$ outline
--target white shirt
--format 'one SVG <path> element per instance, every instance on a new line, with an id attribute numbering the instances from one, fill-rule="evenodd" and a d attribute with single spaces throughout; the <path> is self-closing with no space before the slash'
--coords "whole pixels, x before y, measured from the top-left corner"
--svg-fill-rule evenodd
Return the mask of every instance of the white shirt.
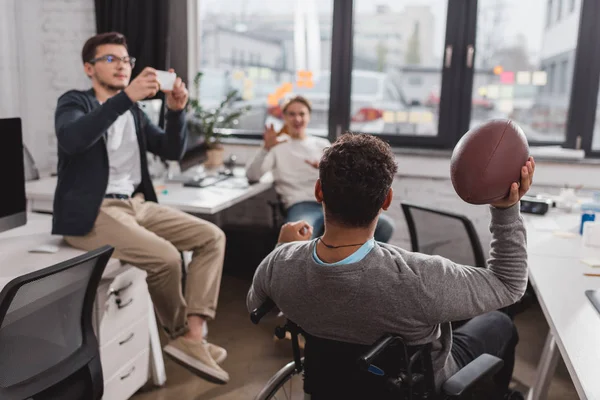
<path id="1" fill-rule="evenodd" d="M 308 135 L 305 139 L 294 139 L 286 137 L 287 141 L 275 146 L 268 151 L 262 148 L 248 164 L 246 173 L 249 180 L 258 181 L 267 171 L 272 171 L 275 185 L 276 192 L 280 195 L 285 206 L 289 207 L 297 203 L 307 201 L 316 201 L 314 194 L 314 186 L 319 176 L 319 170 L 308 164 L 304 160 L 315 161 L 320 161 L 324 149 L 331 145 L 327 139 Z"/>
<path id="2" fill-rule="evenodd" d="M 128 111 L 118 117 L 116 121 L 108 128 L 107 147 L 109 162 L 109 179 L 106 191 L 107 194 L 117 194 L 132 195 L 134 190 L 141 183 L 141 163 L 134 118 L 131 111 Z"/>

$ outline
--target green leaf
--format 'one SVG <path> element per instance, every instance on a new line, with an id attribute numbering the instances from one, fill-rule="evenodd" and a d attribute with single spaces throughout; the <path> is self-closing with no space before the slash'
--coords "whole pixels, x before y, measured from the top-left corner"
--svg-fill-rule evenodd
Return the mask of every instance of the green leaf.
<path id="1" fill-rule="evenodd" d="M 196 89 L 196 93 L 199 98 L 190 99 L 189 106 L 193 112 L 193 114 L 196 119 L 193 124 L 194 128 L 203 133 L 207 143 L 215 143 L 223 135 L 214 130 L 218 128 L 228 128 L 232 126 L 234 121 L 251 109 L 251 106 L 237 107 L 235 109 L 234 104 L 239 96 L 239 91 L 234 89 L 230 90 L 225 97 L 216 108 L 208 110 L 202 107 L 201 103 L 202 95 L 199 91 L 199 87 L 203 74 L 200 70 L 194 77 L 194 84 Z"/>

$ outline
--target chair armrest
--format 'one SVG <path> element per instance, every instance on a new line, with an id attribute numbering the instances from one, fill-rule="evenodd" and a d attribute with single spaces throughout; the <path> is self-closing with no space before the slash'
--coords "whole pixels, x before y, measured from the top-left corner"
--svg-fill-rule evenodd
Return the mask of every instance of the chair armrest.
<path id="1" fill-rule="evenodd" d="M 444 382 L 442 389 L 444 393 L 450 396 L 459 396 L 461 395 L 479 381 L 487 377 L 495 375 L 503 366 L 503 361 L 497 357 L 487 354 L 482 354 Z"/>

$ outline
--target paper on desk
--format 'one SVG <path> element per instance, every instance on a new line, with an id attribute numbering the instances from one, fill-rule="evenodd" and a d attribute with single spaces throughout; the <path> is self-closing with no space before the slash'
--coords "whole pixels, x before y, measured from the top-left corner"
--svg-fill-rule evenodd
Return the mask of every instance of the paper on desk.
<path id="1" fill-rule="evenodd" d="M 587 258 L 585 259 L 581 259 L 581 262 L 595 268 L 600 268 L 600 259 L 596 258 Z"/>
<path id="2" fill-rule="evenodd" d="M 563 238 L 572 238 L 578 236 L 577 234 L 573 232 L 563 231 L 555 231 L 553 232 L 555 236 Z"/>

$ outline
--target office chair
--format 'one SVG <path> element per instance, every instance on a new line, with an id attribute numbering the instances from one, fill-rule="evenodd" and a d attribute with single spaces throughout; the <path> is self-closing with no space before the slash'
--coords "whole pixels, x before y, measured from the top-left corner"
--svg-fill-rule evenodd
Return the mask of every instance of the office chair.
<path id="1" fill-rule="evenodd" d="M 411 241 L 412 251 L 432 255 L 439 255 L 460 264 L 481 267 L 486 267 L 486 259 L 479 238 L 472 222 L 466 216 L 429 208 L 406 202 L 400 203 L 407 222 Z"/>
<path id="2" fill-rule="evenodd" d="M 460 264 L 486 268 L 486 260 L 480 240 L 473 224 L 466 216 L 421 206 L 407 202 L 400 202 L 407 223 L 411 240 L 412 251 L 432 255 L 439 255 Z M 510 306 L 501 309 L 512 317 L 528 308 L 534 300 L 529 284 L 527 291 L 520 301 Z M 457 321 L 453 326 L 462 324 Z"/>
<path id="3" fill-rule="evenodd" d="M 275 201 L 269 201 L 268 203 L 271 208 L 272 222 L 272 227 L 278 231 L 284 223 L 287 216 L 287 211 L 282 199 L 278 193 Z"/>
<path id="4" fill-rule="evenodd" d="M 48 400 L 52 399 L 71 400 L 98 400 L 102 398 L 104 387 L 98 344 L 92 325 L 92 314 L 97 288 L 104 270 L 113 252 L 113 247 L 105 246 L 75 258 L 13 279 L 0 291 L 0 398 L 4 400 Z"/>

